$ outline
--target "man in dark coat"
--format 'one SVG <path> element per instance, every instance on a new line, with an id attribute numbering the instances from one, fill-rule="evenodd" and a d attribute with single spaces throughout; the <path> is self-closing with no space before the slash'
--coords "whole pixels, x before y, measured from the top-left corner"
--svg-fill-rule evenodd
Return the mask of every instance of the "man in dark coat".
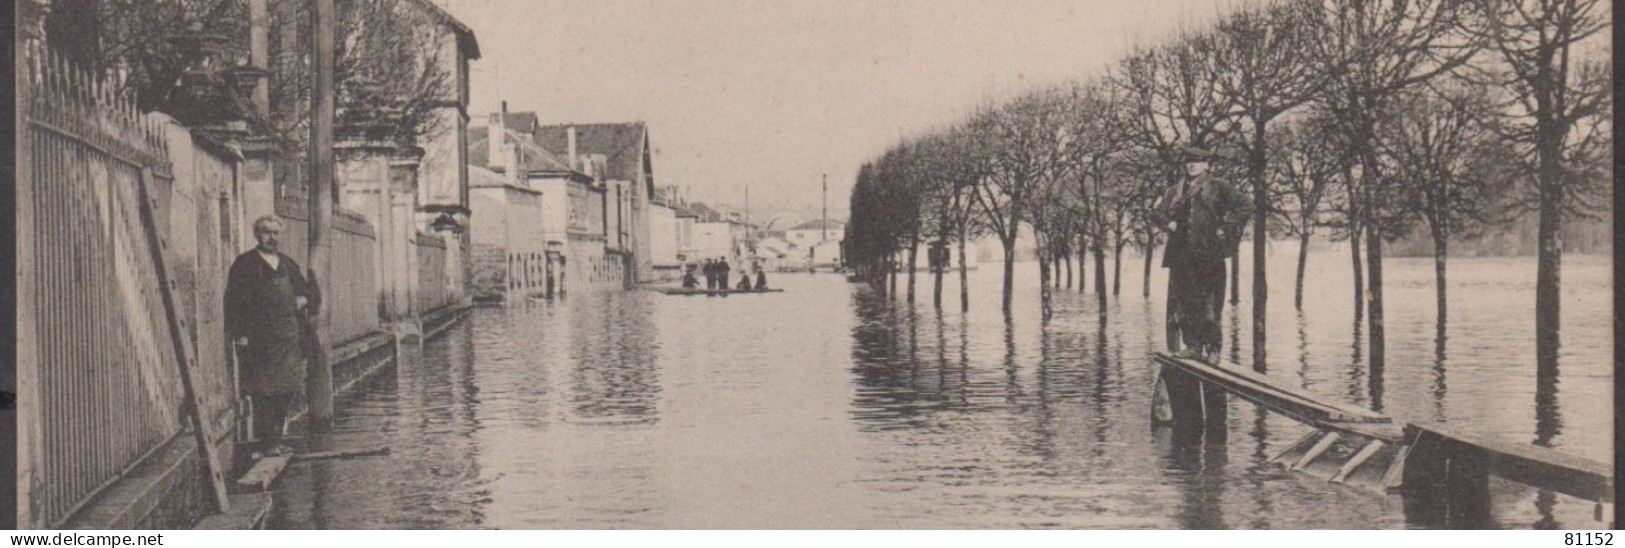
<path id="1" fill-rule="evenodd" d="M 707 286 L 707 290 L 713 290 L 717 289 L 716 284 L 716 270 L 715 265 L 712 259 L 706 258 L 703 262 L 702 271 L 703 275 L 706 279 Z"/>
<path id="2" fill-rule="evenodd" d="M 725 291 L 728 289 L 728 281 L 730 278 L 730 267 L 727 262 L 725 257 L 717 259 L 716 268 L 718 275 L 718 285 L 717 289 Z"/>
<path id="3" fill-rule="evenodd" d="M 1187 175 L 1158 201 L 1158 214 L 1169 234 L 1162 266 L 1169 269 L 1168 302 L 1168 346 L 1171 351 L 1216 362 L 1222 343 L 1222 331 L 1220 325 L 1226 281 L 1225 259 L 1232 256 L 1245 225 L 1249 205 L 1244 195 L 1231 185 L 1208 173 L 1208 160 L 1224 155 L 1195 150 L 1185 152 Z"/>
<path id="4" fill-rule="evenodd" d="M 296 260 L 278 251 L 283 225 L 274 215 L 257 219 L 253 227 L 258 246 L 238 256 L 230 268 L 225 300 L 225 318 L 228 335 L 239 348 L 241 389 L 252 400 L 255 436 L 265 454 L 278 454 L 288 452 L 281 444 L 287 413 L 305 391 L 306 365 L 315 340 L 309 323 L 320 307 L 320 296 L 313 279 L 308 282 Z"/>

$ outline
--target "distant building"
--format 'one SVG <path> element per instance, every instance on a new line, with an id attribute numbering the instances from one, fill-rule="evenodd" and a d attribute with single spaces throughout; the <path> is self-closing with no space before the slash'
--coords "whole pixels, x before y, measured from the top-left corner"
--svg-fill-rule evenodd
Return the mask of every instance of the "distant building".
<path id="1" fill-rule="evenodd" d="M 654 268 L 649 216 L 650 200 L 655 191 L 649 133 L 644 122 L 614 124 L 568 124 L 541 126 L 535 133 L 535 141 L 547 150 L 562 152 L 573 168 L 582 169 L 580 158 L 597 158 L 602 162 L 599 170 L 589 172 L 604 188 L 602 213 L 606 251 L 618 256 L 626 284 L 653 280 Z"/>
<path id="2" fill-rule="evenodd" d="M 808 247 L 807 259 L 812 269 L 827 268 L 840 268 L 843 264 L 841 253 L 841 242 L 837 240 L 831 240 Z"/>
<path id="3" fill-rule="evenodd" d="M 453 93 L 435 112 L 442 131 L 418 144 L 425 150 L 418 171 L 417 198 L 417 227 L 418 231 L 440 233 L 448 247 L 447 270 L 452 286 L 461 290 L 466 284 L 472 236 L 466 233 L 470 218 L 467 134 L 470 116 L 467 110 L 470 99 L 470 77 L 469 62 L 481 58 L 480 48 L 472 30 L 433 2 L 426 0 L 413 0 L 406 4 L 420 10 L 438 24 L 425 30 L 436 52 L 435 58 L 442 66 L 442 72 L 453 76 Z"/>
<path id="4" fill-rule="evenodd" d="M 602 158 L 579 157 L 573 162 L 540 145 L 535 136 L 540 127 L 532 113 L 491 114 L 489 126 L 470 128 L 470 153 L 472 161 L 486 164 L 510 183 L 539 193 L 539 221 L 531 226 L 542 249 L 534 252 L 540 257 L 519 257 L 526 265 L 539 264 L 541 273 L 540 295 L 551 297 L 571 292 L 620 287 L 624 284 L 620 256 L 606 256 L 605 185 L 598 183 L 591 173 L 603 170 Z M 490 136 L 499 131 L 503 139 L 494 139 Z M 583 166 L 579 169 L 571 167 L 572 163 Z"/>
<path id="5" fill-rule="evenodd" d="M 542 192 L 516 182 L 504 175 L 480 166 L 474 166 L 469 169 L 471 209 L 478 213 L 471 217 L 470 231 L 473 245 L 473 258 L 470 286 L 474 299 L 483 301 L 520 299 L 545 294 L 547 278 L 546 248 L 543 230 Z"/>
<path id="6" fill-rule="evenodd" d="M 804 248 L 824 242 L 839 242 L 844 236 L 845 223 L 835 220 L 830 220 L 826 222 L 822 220 L 812 220 L 792 227 L 785 231 L 785 239 L 798 247 Z"/>

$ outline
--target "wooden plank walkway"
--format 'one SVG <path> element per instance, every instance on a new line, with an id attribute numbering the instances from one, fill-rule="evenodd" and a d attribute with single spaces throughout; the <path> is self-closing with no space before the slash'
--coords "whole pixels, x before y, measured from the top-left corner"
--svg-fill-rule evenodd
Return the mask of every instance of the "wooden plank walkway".
<path id="1" fill-rule="evenodd" d="M 1153 353 L 1153 360 L 1160 365 L 1175 367 L 1205 382 L 1222 388 L 1234 395 L 1262 405 L 1278 413 L 1319 428 L 1334 430 L 1390 441 L 1399 441 L 1404 436 L 1401 428 L 1394 423 L 1392 418 L 1370 410 L 1327 401 L 1316 395 L 1281 384 L 1278 380 L 1231 363 L 1212 365 L 1193 359 L 1177 357 L 1162 353 Z"/>
<path id="2" fill-rule="evenodd" d="M 1613 503 L 1615 480 L 1610 465 L 1543 447 L 1506 441 L 1436 423 L 1398 423 L 1392 418 L 1375 411 L 1328 401 L 1323 397 L 1285 385 L 1282 381 L 1231 363 L 1208 364 L 1198 360 L 1153 352 L 1153 361 L 1168 371 L 1168 367 L 1305 424 L 1324 434 L 1310 433 L 1274 458 L 1293 469 L 1303 469 L 1338 441 L 1338 434 L 1353 434 L 1371 442 L 1361 442 L 1361 450 L 1334 472 L 1334 479 L 1345 478 L 1380 451 L 1391 464 L 1379 480 L 1387 487 L 1399 486 L 1401 470 L 1408 476 L 1426 476 L 1436 469 L 1470 473 L 1474 477 L 1432 478 L 1416 482 L 1418 488 L 1441 482 L 1483 482 L 1491 475 L 1539 488 L 1602 503 Z M 1395 446 L 1386 452 L 1380 442 Z M 1310 439 L 1318 439 L 1311 448 Z"/>
<path id="3" fill-rule="evenodd" d="M 1489 473 L 1513 481 L 1542 488 L 1580 498 L 1607 503 L 1613 503 L 1615 479 L 1612 468 L 1603 463 L 1532 444 L 1510 442 L 1485 435 L 1467 432 L 1446 425 L 1434 423 L 1410 423 L 1404 428 L 1411 446 L 1427 441 L 1429 437 L 1453 442 L 1465 446 L 1487 458 Z"/>

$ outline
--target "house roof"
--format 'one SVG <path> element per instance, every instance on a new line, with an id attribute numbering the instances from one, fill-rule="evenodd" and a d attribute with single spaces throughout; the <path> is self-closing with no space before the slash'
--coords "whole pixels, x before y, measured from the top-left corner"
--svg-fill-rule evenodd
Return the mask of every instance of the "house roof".
<path id="1" fill-rule="evenodd" d="M 458 36 L 458 47 L 469 60 L 479 59 L 481 55 L 480 49 L 474 34 L 470 28 L 439 6 L 429 0 L 411 0 L 438 22 L 450 28 Z"/>
<path id="2" fill-rule="evenodd" d="M 816 220 L 808 221 L 795 226 L 788 230 L 809 230 L 832 229 L 839 229 L 845 226 L 843 222 L 836 220 L 828 220 L 826 228 L 826 222 L 820 218 Z"/>
<path id="3" fill-rule="evenodd" d="M 504 188 L 537 194 L 541 194 L 540 191 L 515 183 L 508 178 L 496 172 L 481 166 L 472 165 L 468 166 L 470 188 Z"/>
<path id="4" fill-rule="evenodd" d="M 521 133 L 507 128 L 506 133 L 509 141 L 520 144 L 522 163 L 520 168 L 528 174 L 541 173 L 551 173 L 575 175 L 582 177 L 586 175 L 572 169 L 558 156 L 527 138 Z M 468 132 L 468 165 L 473 166 L 490 166 L 494 172 L 496 167 L 506 170 L 506 166 L 493 165 L 488 145 L 490 127 L 469 127 Z"/>
<path id="5" fill-rule="evenodd" d="M 505 128 L 511 130 L 528 135 L 533 135 L 540 126 L 538 117 L 532 112 L 510 112 L 506 113 L 491 113 L 488 118 L 491 125 L 495 124 L 499 116 L 501 117 Z"/>
<path id="6" fill-rule="evenodd" d="M 647 174 L 652 160 L 649 156 L 647 128 L 643 122 L 614 124 L 565 124 L 540 126 L 535 133 L 536 140 L 542 147 L 568 154 L 568 127 L 576 127 L 577 152 L 581 155 L 598 154 L 606 156 L 607 164 L 602 178 L 629 181 L 637 181 L 641 175 Z M 652 175 L 645 180 L 647 194 L 652 195 L 655 190 Z"/>

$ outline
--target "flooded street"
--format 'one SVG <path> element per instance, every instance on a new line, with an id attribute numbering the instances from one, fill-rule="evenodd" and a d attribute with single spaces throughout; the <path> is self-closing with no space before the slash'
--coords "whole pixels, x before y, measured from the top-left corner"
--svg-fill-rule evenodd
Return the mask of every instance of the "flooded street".
<path id="1" fill-rule="evenodd" d="M 398 371 L 382 374 L 339 404 L 334 447 L 391 446 L 390 456 L 296 463 L 278 484 L 273 528 L 1397 528 L 1428 526 L 1407 521 L 1403 501 L 1286 472 L 1266 460 L 1308 429 L 1232 397 L 1228 444 L 1184 447 L 1148 425 L 1153 370 L 1146 356 L 1163 341 L 1161 287 L 1142 298 L 1138 257 L 1124 263 L 1122 293 L 1101 311 L 1094 294 L 1058 288 L 1053 320 L 1040 321 L 1036 263 L 1018 263 L 1014 319 L 999 314 L 999 267 L 990 261 L 971 274 L 971 312 L 959 313 L 956 276 L 948 276 L 942 313 L 932 308 L 930 277 L 921 275 L 915 304 L 884 298 L 837 275 L 778 274 L 770 281 L 787 292 L 721 298 L 669 296 L 643 290 L 571 297 L 565 301 L 483 309 L 420 349 L 406 347 Z M 1456 259 L 1450 263 L 1450 318 L 1442 333 L 1435 319 L 1432 259 L 1390 259 L 1386 264 L 1388 359 L 1383 371 L 1371 371 L 1354 319 L 1346 253 L 1313 254 L 1304 312 L 1292 309 L 1292 249 L 1272 255 L 1269 373 L 1314 392 L 1411 420 L 1437 420 L 1519 442 L 1536 442 L 1611 463 L 1610 263 L 1606 257 L 1568 257 L 1564 265 L 1564 348 L 1557 378 L 1537 379 L 1533 343 L 1534 259 Z M 1502 528 L 1595 527 L 1589 503 L 1492 479 L 1493 522 Z M 1251 357 L 1245 268 L 1241 312 L 1227 308 L 1225 355 Z"/>

